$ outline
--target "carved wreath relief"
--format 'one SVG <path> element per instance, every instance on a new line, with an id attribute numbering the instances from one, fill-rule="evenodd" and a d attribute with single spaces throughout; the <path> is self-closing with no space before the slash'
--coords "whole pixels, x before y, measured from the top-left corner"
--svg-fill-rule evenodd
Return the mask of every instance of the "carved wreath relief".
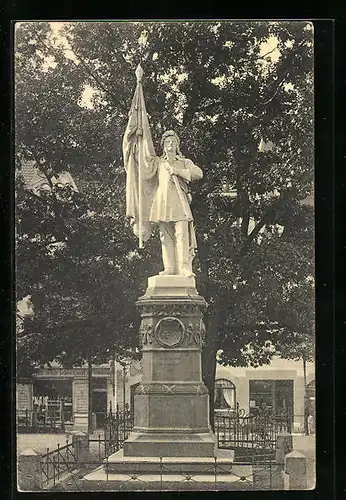
<path id="1" fill-rule="evenodd" d="M 205 338 L 205 325 L 201 318 L 197 318 L 193 322 L 190 317 L 189 322 L 186 327 L 183 321 L 179 318 L 172 316 L 167 316 L 158 320 L 155 327 L 145 319 L 142 320 L 140 331 L 140 338 L 143 346 L 155 343 L 167 348 L 171 348 L 183 345 L 202 348 Z"/>
<path id="2" fill-rule="evenodd" d="M 160 320 L 157 324 L 155 328 L 155 332 L 157 340 L 159 344 L 165 347 L 174 347 L 180 344 L 184 337 L 185 331 L 185 327 L 183 323 L 180 319 L 173 317 L 167 317 Z"/>

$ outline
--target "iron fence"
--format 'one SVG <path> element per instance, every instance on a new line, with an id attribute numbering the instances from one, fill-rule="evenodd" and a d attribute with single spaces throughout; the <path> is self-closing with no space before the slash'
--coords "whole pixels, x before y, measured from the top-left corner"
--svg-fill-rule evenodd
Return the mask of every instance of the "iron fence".
<path id="1" fill-rule="evenodd" d="M 226 415 L 228 416 L 215 415 L 214 422 L 216 435 L 219 448 L 230 449 L 235 450 L 235 457 L 237 461 L 240 456 L 251 457 L 261 456 L 270 459 L 274 458 L 277 438 L 280 433 L 291 431 L 289 420 L 281 417 L 274 417 L 269 415 L 247 416 L 237 416 Z"/>
<path id="2" fill-rule="evenodd" d="M 109 412 L 104 427 L 105 456 L 107 456 L 117 451 L 122 447 L 124 442 L 129 436 L 133 428 L 134 424 L 134 420 L 133 413 L 127 410 L 119 410 L 118 406 L 115 413 Z"/>
<path id="3" fill-rule="evenodd" d="M 283 468 L 272 461 L 266 462 L 258 461 L 254 463 L 242 462 L 237 463 L 235 468 L 225 469 L 224 464 L 215 457 L 213 463 L 201 472 L 185 472 L 181 469 L 178 473 L 176 468 L 164 461 L 162 457 L 158 457 L 157 462 L 151 464 L 150 474 L 143 473 L 125 474 L 122 470 L 118 470 L 108 462 L 108 458 L 99 462 L 81 462 L 79 470 L 75 469 L 75 462 L 63 460 L 64 466 L 70 473 L 65 480 L 56 465 L 51 470 L 56 474 L 50 485 L 43 488 L 55 491 L 77 491 L 81 492 L 94 491 L 194 491 L 200 490 L 205 491 L 256 490 L 275 490 L 283 488 L 278 482 Z M 87 475 L 90 471 L 90 467 L 97 468 L 102 471 L 103 476 L 96 481 L 89 482 Z"/>
<path id="4" fill-rule="evenodd" d="M 276 442 L 278 435 L 284 432 L 291 433 L 291 428 L 290 419 L 282 416 L 278 417 L 269 415 L 245 416 L 243 411 L 239 410 L 235 415 L 230 414 L 226 415 L 215 414 L 214 420 L 215 432 L 217 438 L 218 448 L 229 449 L 234 449 L 236 460 L 240 457 L 247 457 L 248 460 L 258 457 L 263 460 L 268 459 L 273 459 L 275 455 Z M 123 442 L 127 439 L 133 428 L 134 424 L 133 413 L 126 411 L 121 411 L 117 408 L 115 413 L 110 412 L 107 417 L 104 427 L 103 437 L 98 439 L 90 440 L 90 442 L 98 442 L 100 447 L 102 442 L 104 457 L 108 456 L 122 448 Z"/>
<path id="5" fill-rule="evenodd" d="M 208 490 L 212 491 L 247 490 L 274 490 L 283 488 L 281 482 L 283 465 L 275 463 L 274 455 L 277 435 L 281 432 L 290 430 L 286 420 L 239 416 L 216 416 L 215 427 L 219 448 L 235 449 L 235 458 L 231 471 L 226 471 L 223 464 L 215 457 L 214 462 L 201 473 L 178 471 L 170 468 L 170 464 L 158 457 L 157 462 L 151 464 L 150 476 L 139 473 L 125 475 L 121 470 L 117 471 L 114 463 L 109 462 L 109 456 L 120 449 L 133 428 L 133 416 L 127 411 L 117 411 L 108 415 L 103 432 L 96 438 L 89 437 L 89 453 L 82 458 L 78 454 L 79 448 L 66 440 L 66 445 L 53 451 L 49 451 L 41 457 L 42 475 L 44 479 L 44 489 L 52 489 L 58 491 L 97 491 L 102 490 L 127 491 L 168 491 Z M 84 480 L 90 469 L 99 469 L 104 472 L 99 485 Z"/>
<path id="6" fill-rule="evenodd" d="M 53 488 L 60 479 L 63 474 L 70 472 L 76 469 L 78 457 L 78 451 L 73 441 L 69 442 L 68 437 L 64 446 L 57 445 L 57 449 L 50 451 L 48 447 L 45 454 L 41 455 L 41 467 L 43 486 L 44 487 L 52 483 Z"/>

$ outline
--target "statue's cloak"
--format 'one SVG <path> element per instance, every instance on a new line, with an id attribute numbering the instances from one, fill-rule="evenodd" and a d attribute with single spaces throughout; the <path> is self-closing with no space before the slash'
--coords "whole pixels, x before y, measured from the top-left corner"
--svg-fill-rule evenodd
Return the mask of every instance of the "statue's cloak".
<path id="1" fill-rule="evenodd" d="M 123 139 L 123 152 L 124 164 L 127 175 L 126 178 L 126 216 L 130 218 L 135 235 L 139 237 L 139 247 L 149 238 L 151 231 L 151 224 L 149 221 L 150 212 L 157 186 L 157 175 L 151 175 L 153 159 L 155 156 L 155 152 L 150 131 L 141 81 L 139 79 L 134 95 L 129 113 L 129 118 Z"/>

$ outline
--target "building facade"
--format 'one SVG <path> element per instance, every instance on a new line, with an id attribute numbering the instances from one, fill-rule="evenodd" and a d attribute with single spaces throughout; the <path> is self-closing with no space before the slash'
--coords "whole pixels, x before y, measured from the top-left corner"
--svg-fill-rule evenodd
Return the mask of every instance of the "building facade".
<path id="1" fill-rule="evenodd" d="M 215 399 L 215 407 L 218 412 L 230 412 L 235 410 L 237 402 L 240 409 L 244 409 L 246 414 L 255 415 L 264 409 L 275 416 L 289 415 L 295 432 L 303 431 L 304 425 L 304 411 L 305 405 L 309 414 L 315 420 L 315 374 L 314 363 L 306 363 L 306 393 L 305 389 L 303 362 L 283 359 L 275 357 L 269 365 L 256 368 L 226 367 L 218 365 L 216 370 Z"/>
<path id="2" fill-rule="evenodd" d="M 58 411 L 63 400 L 65 425 L 78 430 L 87 430 L 89 412 L 93 414 L 94 427 L 101 428 L 109 411 L 115 412 L 117 408 L 133 410 L 135 390 L 142 378 L 141 362 L 121 363 L 115 361 L 107 364 L 92 366 L 92 385 L 91 408 L 89 408 L 88 372 L 87 365 L 80 368 L 63 369 L 58 366 L 43 370 L 35 376 L 32 381 L 17 385 L 17 414 L 22 414 L 26 410 Z M 264 409 L 275 416 L 289 415 L 295 431 L 302 432 L 304 428 L 304 407 L 307 406 L 307 411 L 313 422 L 315 418 L 315 372 L 313 363 L 306 363 L 306 393 L 305 391 L 303 363 L 276 357 L 271 364 L 257 368 L 225 367 L 217 364 L 214 399 L 216 413 L 233 414 L 238 406 L 248 415 L 255 415 Z"/>
<path id="3" fill-rule="evenodd" d="M 131 365 L 114 362 L 92 366 L 91 391 L 91 400 L 89 405 L 89 376 L 87 366 L 65 369 L 53 364 L 51 368 L 44 369 L 30 380 L 22 381 L 17 384 L 17 396 L 16 401 L 17 417 L 23 417 L 26 413 L 39 412 L 51 415 L 55 413 L 57 419 L 63 405 L 65 427 L 70 427 L 76 430 L 88 430 L 89 413 L 93 414 L 93 428 L 101 428 L 109 411 L 115 412 L 117 407 L 121 410 L 125 408 L 131 408 L 131 374 L 136 372 L 136 364 Z"/>

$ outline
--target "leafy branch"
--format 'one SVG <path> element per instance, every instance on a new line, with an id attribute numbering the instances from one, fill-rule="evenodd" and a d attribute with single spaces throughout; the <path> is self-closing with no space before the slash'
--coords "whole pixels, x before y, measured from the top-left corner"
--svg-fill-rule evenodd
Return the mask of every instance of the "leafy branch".
<path id="1" fill-rule="evenodd" d="M 110 97 L 114 105 L 119 105 L 120 101 L 116 97 L 112 91 L 111 91 L 104 85 L 99 77 L 93 69 L 91 69 L 82 56 L 79 55 L 73 47 L 69 49 L 60 49 L 62 53 L 72 52 L 81 65 L 89 76 L 95 81 L 99 89 L 103 91 L 104 93 Z M 43 39 L 39 33 L 36 33 L 37 38 L 42 46 L 49 52 L 51 52 L 56 56 L 60 56 L 59 50 L 51 46 L 48 46 L 44 39 Z M 77 62 L 72 59 L 68 59 L 78 68 L 79 64 L 75 63 Z M 123 112 L 126 112 L 126 103 L 122 102 Z"/>

